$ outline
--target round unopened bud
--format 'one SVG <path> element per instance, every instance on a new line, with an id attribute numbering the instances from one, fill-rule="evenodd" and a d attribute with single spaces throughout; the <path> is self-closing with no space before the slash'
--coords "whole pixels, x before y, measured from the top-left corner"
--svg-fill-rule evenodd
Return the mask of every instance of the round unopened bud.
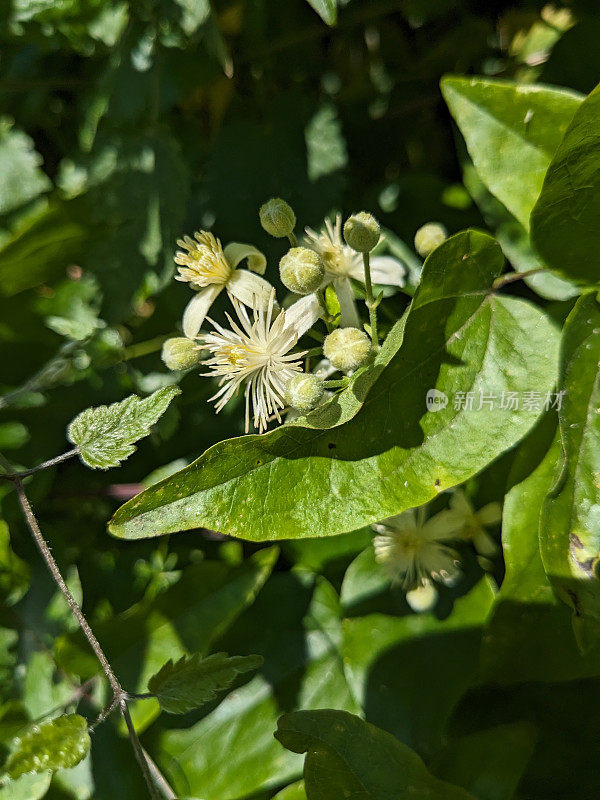
<path id="1" fill-rule="evenodd" d="M 345 222 L 343 232 L 346 243 L 353 249 L 358 252 L 367 253 L 374 249 L 379 241 L 380 235 L 380 226 L 376 219 L 368 212 L 360 212 L 349 217 Z"/>
<path id="2" fill-rule="evenodd" d="M 337 328 L 325 338 L 323 349 L 324 355 L 336 369 L 345 372 L 356 369 L 366 361 L 371 349 L 371 341 L 365 332 L 353 327 Z"/>
<path id="3" fill-rule="evenodd" d="M 417 231 L 414 239 L 415 249 L 421 257 L 425 258 L 447 239 L 447 229 L 440 223 L 432 222 L 424 225 Z"/>
<path id="4" fill-rule="evenodd" d="M 260 221 L 263 228 L 266 232 L 275 237 L 280 238 L 286 237 L 293 233 L 296 223 L 296 217 L 294 211 L 288 203 L 280 198 L 272 198 L 261 206 L 259 213 Z"/>
<path id="5" fill-rule="evenodd" d="M 280 259 L 280 276 L 283 283 L 291 292 L 304 295 L 310 294 L 318 289 L 324 278 L 325 271 L 323 263 L 319 255 L 313 250 L 303 247 L 293 247 Z"/>
<path id="6" fill-rule="evenodd" d="M 290 406 L 301 413 L 305 413 L 315 408 L 323 397 L 324 391 L 324 382 L 321 376 L 311 373 L 300 373 L 293 376 L 289 381 L 286 387 L 286 400 Z"/>
<path id="7" fill-rule="evenodd" d="M 197 365 L 201 359 L 200 350 L 194 341 L 185 337 L 177 337 L 166 340 L 163 345 L 161 356 L 163 362 L 169 369 L 175 371 L 188 369 Z"/>

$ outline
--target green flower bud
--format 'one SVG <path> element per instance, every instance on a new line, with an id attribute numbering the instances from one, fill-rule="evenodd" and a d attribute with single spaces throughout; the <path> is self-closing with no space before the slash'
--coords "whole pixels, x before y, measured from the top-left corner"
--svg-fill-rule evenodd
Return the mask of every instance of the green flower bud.
<path id="1" fill-rule="evenodd" d="M 424 225 L 417 231 L 414 239 L 415 249 L 421 257 L 425 258 L 447 239 L 447 229 L 440 223 L 432 222 Z"/>
<path id="2" fill-rule="evenodd" d="M 289 381 L 286 388 L 286 400 L 290 406 L 301 413 L 305 413 L 315 408 L 323 397 L 324 391 L 324 382 L 322 377 L 316 374 L 310 373 L 300 373 L 293 376 Z"/>
<path id="3" fill-rule="evenodd" d="M 365 332 L 353 327 L 337 328 L 325 338 L 323 349 L 324 355 L 336 369 L 346 372 L 356 369 L 364 363 L 369 355 L 371 348 L 371 341 Z"/>
<path id="4" fill-rule="evenodd" d="M 168 369 L 175 371 L 188 369 L 197 365 L 201 358 L 200 349 L 194 341 L 185 337 L 178 337 L 166 340 L 163 345 L 161 357 Z"/>
<path id="5" fill-rule="evenodd" d="M 293 233 L 296 223 L 296 217 L 294 212 L 288 203 L 279 198 L 272 198 L 261 206 L 259 213 L 261 225 L 266 232 L 275 237 L 282 238 L 289 236 Z"/>
<path id="6" fill-rule="evenodd" d="M 303 295 L 307 295 L 317 290 L 323 281 L 325 272 L 323 263 L 319 255 L 314 251 L 304 247 L 293 247 L 280 259 L 280 276 L 283 283 L 290 291 Z"/>
<path id="7" fill-rule="evenodd" d="M 380 235 L 380 225 L 372 215 L 367 212 L 360 212 L 353 215 L 346 220 L 343 230 L 345 241 L 353 250 L 363 253 L 367 253 L 374 249 L 379 241 Z"/>

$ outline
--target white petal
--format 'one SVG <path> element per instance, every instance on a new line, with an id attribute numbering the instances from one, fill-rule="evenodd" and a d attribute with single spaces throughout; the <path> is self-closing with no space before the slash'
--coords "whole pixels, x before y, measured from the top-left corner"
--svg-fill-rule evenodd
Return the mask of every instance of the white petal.
<path id="1" fill-rule="evenodd" d="M 437 591 L 431 582 L 427 581 L 418 587 L 406 593 L 406 599 L 411 608 L 418 613 L 429 611 L 435 606 L 437 599 Z"/>
<path id="2" fill-rule="evenodd" d="M 403 264 L 389 256 L 376 256 L 371 259 L 370 265 L 372 282 L 378 284 L 402 287 L 405 283 L 406 270 Z"/>
<path id="3" fill-rule="evenodd" d="M 305 296 L 291 305 L 285 312 L 285 323 L 284 330 L 294 329 L 299 339 L 302 335 L 308 331 L 321 316 L 322 310 L 319 301 L 314 293 Z"/>
<path id="4" fill-rule="evenodd" d="M 340 327 L 360 327 L 360 320 L 357 309 L 353 289 L 349 279 L 343 278 L 334 281 L 333 285 L 340 304 L 341 315 L 340 322 Z"/>
<path id="5" fill-rule="evenodd" d="M 187 338 L 194 339 L 198 334 L 210 307 L 224 286 L 212 284 L 198 292 L 187 305 L 183 315 L 182 324 L 184 334 Z"/>
<path id="6" fill-rule="evenodd" d="M 476 514 L 477 520 L 483 525 L 493 525 L 499 523 L 502 519 L 502 506 L 497 502 L 492 502 L 480 509 Z"/>
<path id="7" fill-rule="evenodd" d="M 422 534 L 424 538 L 430 541 L 441 541 L 449 539 L 455 539 L 462 531 L 467 521 L 462 513 L 453 509 L 447 509 L 441 511 L 426 521 L 422 528 Z"/>
<path id="8" fill-rule="evenodd" d="M 230 242 L 224 249 L 224 255 L 230 265 L 235 268 L 246 258 L 248 269 L 262 276 L 266 269 L 267 261 L 265 255 L 256 248 L 251 245 L 242 243 Z"/>
<path id="9" fill-rule="evenodd" d="M 258 310 L 265 311 L 267 310 L 271 293 L 273 289 L 272 285 L 262 278 L 257 275 L 246 270 L 239 269 L 234 271 L 227 284 L 227 290 L 241 302 L 247 306 L 253 308 L 255 303 Z"/>

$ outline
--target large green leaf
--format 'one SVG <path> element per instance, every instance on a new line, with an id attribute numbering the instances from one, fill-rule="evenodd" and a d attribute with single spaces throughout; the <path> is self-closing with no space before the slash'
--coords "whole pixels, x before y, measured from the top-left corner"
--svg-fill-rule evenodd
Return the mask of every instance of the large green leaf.
<path id="1" fill-rule="evenodd" d="M 268 578 L 277 557 L 277 549 L 261 550 L 239 567 L 231 567 L 222 562 L 207 561 L 188 568 L 179 582 L 165 593 L 151 601 L 142 601 L 126 611 L 95 626 L 95 631 L 110 661 L 123 683 L 130 691 L 145 692 L 150 678 L 160 669 L 169 658 L 179 658 L 191 652 L 207 653 L 215 639 L 222 635 L 244 609 L 252 603 Z M 99 666 L 90 653 L 85 639 L 79 633 L 59 639 L 56 648 L 56 658 L 63 668 L 86 679 L 99 673 Z M 160 710 L 158 700 L 139 700 L 131 708 L 137 727 L 143 727 L 155 719 Z"/>
<path id="2" fill-rule="evenodd" d="M 600 283 L 600 257 L 596 246 L 600 213 L 600 85 L 585 100 L 575 114 L 548 169 L 540 196 L 531 215 L 531 230 L 534 244 L 546 263 L 569 278 L 591 285 Z"/>
<path id="3" fill-rule="evenodd" d="M 563 135 L 582 99 L 580 95 L 570 91 L 537 85 L 525 85 L 490 79 L 448 76 L 441 81 L 442 93 L 465 139 L 469 153 L 480 177 L 492 193 L 497 197 L 526 229 L 529 225 L 529 216 L 540 192 L 546 171 Z"/>
<path id="4" fill-rule="evenodd" d="M 600 650 L 582 656 L 576 643 L 566 606 L 558 600 L 545 573 L 540 552 L 539 533 L 541 512 L 544 501 L 556 478 L 557 466 L 561 454 L 560 439 L 556 435 L 556 415 L 547 416 L 521 444 L 508 478 L 512 486 L 505 497 L 502 535 L 506 572 L 500 591 L 497 595 L 483 639 L 481 658 L 481 680 L 500 684 L 536 680 L 556 681 L 600 674 Z"/>
<path id="5" fill-rule="evenodd" d="M 343 624 L 344 638 L 342 653 L 349 683 L 368 720 L 393 734 L 424 757 L 429 757 L 440 748 L 445 724 L 461 696 L 476 679 L 482 630 L 492 605 L 494 595 L 490 583 L 484 578 L 465 596 L 456 601 L 450 615 L 440 620 L 434 613 L 399 616 L 377 613 L 345 619 Z M 364 565 L 361 574 L 366 574 Z"/>
<path id="6" fill-rule="evenodd" d="M 79 456 L 85 464 L 93 468 L 105 469 L 118 466 L 136 450 L 134 443 L 148 435 L 151 427 L 166 410 L 172 400 L 180 391 L 178 387 L 168 386 L 158 390 L 143 400 L 132 394 L 123 401 L 111 405 L 88 408 L 75 417 L 68 427 L 68 439 L 77 446 Z"/>
<path id="7" fill-rule="evenodd" d="M 175 663 L 171 658 L 148 682 L 148 690 L 156 696 L 163 711 L 176 714 L 185 713 L 201 706 L 215 697 L 218 692 L 229 687 L 239 674 L 254 670 L 262 664 L 263 659 L 259 656 L 239 656 L 229 657 L 224 653 L 216 653 L 204 658 L 198 654 L 193 654 L 189 657 L 183 656 Z"/>
<path id="8" fill-rule="evenodd" d="M 334 798 L 351 797 L 355 800 L 395 800 L 413 795 L 423 800 L 474 800 L 473 796 L 464 790 L 437 779 L 429 772 L 417 754 L 387 733 L 353 715 L 342 711 L 321 710 L 294 712 L 283 716 L 279 721 L 276 737 L 288 749 L 298 753 L 307 753 L 304 770 L 304 781 L 308 800 L 330 800 Z"/>
<path id="9" fill-rule="evenodd" d="M 559 416 L 563 451 L 562 470 L 544 505 L 540 529 L 542 557 L 546 571 L 560 595 L 574 610 L 577 617 L 600 617 L 600 582 L 597 569 L 600 546 L 600 416 L 600 305 L 594 292 L 582 296 L 569 316 L 564 328 L 562 345 L 559 388 L 565 392 Z"/>
<path id="10" fill-rule="evenodd" d="M 361 373 L 347 391 L 356 395 L 352 405 L 342 393 L 314 416 L 318 427 L 326 414 L 329 427 L 352 412 L 349 421 L 328 430 L 309 430 L 312 414 L 301 425 L 285 425 L 264 436 L 249 436 L 218 443 L 187 468 L 145 491 L 118 510 L 109 527 L 114 535 L 132 539 L 201 526 L 256 540 L 339 534 L 428 501 L 444 489 L 464 481 L 518 441 L 534 423 L 541 410 L 520 405 L 519 409 L 501 409 L 502 392 L 539 391 L 541 399 L 552 389 L 556 376 L 557 338 L 552 324 L 537 308 L 519 299 L 494 295 L 491 285 L 504 264 L 499 245 L 488 235 L 469 230 L 451 238 L 429 256 L 402 335 L 393 334 L 392 347 L 382 347 L 388 366 L 379 363 Z M 435 413 L 427 412 L 426 394 L 434 388 L 448 396 L 448 405 Z M 474 410 L 454 406 L 468 392 L 473 392 Z M 480 398 L 491 393 L 497 396 L 492 408 Z M 363 398 L 366 386 L 369 393 L 358 411 L 356 397 Z"/>
<path id="11" fill-rule="evenodd" d="M 90 741 L 87 720 L 76 714 L 62 716 L 40 726 L 34 725 L 23 735 L 16 740 L 13 750 L 3 770 L 14 780 L 30 772 L 38 773 L 74 767 L 86 756 L 90 748 Z"/>
<path id="12" fill-rule="evenodd" d="M 341 637 L 339 601 L 334 588 L 326 581 L 307 574 L 274 573 L 254 604 L 218 644 L 220 649 L 237 652 L 260 653 L 264 658 L 264 666 L 253 680 L 229 695 L 217 708 L 191 727 L 163 732 L 157 757 L 160 765 L 168 773 L 175 791 L 182 797 L 200 797 L 206 800 L 234 800 L 251 797 L 261 790 L 278 787 L 301 776 L 302 763 L 299 757 L 284 752 L 272 736 L 281 713 L 296 708 L 313 709 L 330 705 L 353 712 L 359 711 L 345 679 L 339 651 Z"/>

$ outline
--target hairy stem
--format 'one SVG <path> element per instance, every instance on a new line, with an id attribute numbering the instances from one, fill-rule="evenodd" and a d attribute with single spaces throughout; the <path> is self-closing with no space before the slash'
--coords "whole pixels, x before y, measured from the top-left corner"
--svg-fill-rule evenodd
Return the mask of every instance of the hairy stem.
<path id="1" fill-rule="evenodd" d="M 38 548 L 55 582 L 68 604 L 99 662 L 113 692 L 113 700 L 100 714 L 91 727 L 92 731 L 118 707 L 125 721 L 133 749 L 142 771 L 152 800 L 161 800 L 156 785 L 160 787 L 164 797 L 172 800 L 175 796 L 164 777 L 153 762 L 146 756 L 135 730 L 127 704 L 128 694 L 124 691 L 101 646 L 94 634 L 82 611 L 66 584 L 40 528 L 32 507 L 25 492 L 20 475 L 14 472 L 9 462 L 0 453 L 0 465 L 8 472 L 4 477 L 13 483 L 24 518 Z M 77 452 L 73 451 L 36 468 L 41 469 L 54 463 L 58 463 Z"/>
<path id="2" fill-rule="evenodd" d="M 115 696 L 123 695 L 123 690 L 100 645 L 75 599 L 66 584 L 61 574 L 58 566 L 42 533 L 32 508 L 27 497 L 20 477 L 14 475 L 12 479 L 23 514 L 37 546 L 55 582 L 62 593 L 101 665 Z"/>
<path id="3" fill-rule="evenodd" d="M 27 477 L 45 469 L 54 466 L 67 460 L 77 455 L 79 451 L 77 447 L 61 455 L 47 461 L 35 467 L 16 474 L 16 476 L 20 479 Z M 2 476 L 5 477 L 9 477 L 10 480 L 10 476 Z"/>
<path id="4" fill-rule="evenodd" d="M 373 293 L 370 266 L 370 253 L 363 253 L 364 272 L 366 295 L 366 303 L 369 313 L 371 336 L 372 343 L 374 348 L 378 348 L 379 344 L 377 326 L 377 305 Z"/>

